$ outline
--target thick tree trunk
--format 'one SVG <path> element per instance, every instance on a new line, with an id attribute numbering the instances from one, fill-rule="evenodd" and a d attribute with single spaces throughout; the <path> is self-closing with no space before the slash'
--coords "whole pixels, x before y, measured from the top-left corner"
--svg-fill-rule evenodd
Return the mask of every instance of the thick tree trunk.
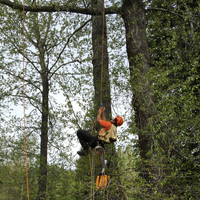
<path id="1" fill-rule="evenodd" d="M 95 93 L 95 110 L 97 110 L 99 106 L 100 102 L 101 84 L 101 73 L 102 51 L 102 45 L 103 23 L 103 17 L 102 15 L 100 16 L 92 16 L 92 32 L 93 54 L 93 61 L 92 59 L 93 67 L 93 74 Z M 102 81 L 103 79 L 102 90 L 102 101 L 106 109 L 105 115 L 107 120 L 110 120 L 112 116 L 111 115 L 111 104 L 110 81 L 109 75 L 108 58 L 107 44 L 106 23 L 106 16 L 104 19 L 104 32 L 103 55 L 103 74 Z M 112 172 L 117 170 L 117 158 L 118 158 L 117 154 L 113 145 L 106 145 L 105 152 L 106 150 L 106 159 L 109 159 L 109 164 L 110 162 L 109 168 L 111 169 L 107 169 L 107 173 Z M 115 189 L 117 188 L 115 186 L 113 189 L 111 184 L 110 188 L 110 190 L 115 191 L 113 194 L 109 193 L 109 198 L 110 200 L 114 200 L 123 199 L 124 195 L 124 191 L 120 188 Z M 92 0 L 92 6 L 95 7 L 103 12 L 103 0 Z M 121 185 L 120 179 L 119 177 L 114 180 L 117 181 L 117 185 Z M 96 197 L 96 199 L 101 199 L 103 198 L 102 193 L 100 196 Z M 115 182 L 114 185 L 116 184 Z"/>
<path id="2" fill-rule="evenodd" d="M 45 66 L 44 59 L 43 47 L 41 47 L 40 52 L 40 62 L 42 69 L 42 85 L 43 89 L 42 94 L 42 115 L 41 134 L 41 145 L 40 160 L 39 177 L 38 188 L 39 186 L 38 196 L 38 200 L 45 200 L 46 198 L 46 194 L 47 174 L 47 155 L 48 135 L 48 120 L 49 112 L 48 101 L 49 91 L 48 74 L 48 70 Z"/>
<path id="3" fill-rule="evenodd" d="M 100 16 L 92 16 L 92 33 L 93 53 L 93 61 L 92 59 L 93 67 L 93 76 L 95 92 L 95 110 L 97 110 L 100 104 L 100 103 L 104 102 L 103 103 L 106 108 L 106 117 L 108 120 L 111 116 L 110 117 L 111 109 L 111 104 L 110 87 L 110 83 L 108 65 L 108 59 L 107 44 L 106 23 L 106 18 L 104 18 L 104 33 L 103 54 L 103 74 L 102 81 L 103 79 L 102 90 L 102 102 L 100 102 L 101 84 L 101 75 L 102 55 L 102 42 L 103 22 L 103 17 L 102 15 Z M 92 0 L 92 6 L 93 6 L 103 11 L 103 0 Z"/>
<path id="4" fill-rule="evenodd" d="M 135 114 L 135 119 L 139 133 L 138 138 L 139 136 L 139 142 L 140 154 L 143 159 L 148 159 L 147 153 L 151 147 L 151 138 L 148 132 L 147 128 L 148 122 L 148 118 L 152 116 L 153 112 L 152 102 L 153 102 L 150 92 L 149 82 L 146 75 L 150 68 L 150 61 L 148 49 L 148 45 L 146 35 L 146 25 L 144 5 L 142 0 L 123 0 L 122 12 L 122 16 L 124 20 L 126 32 L 126 43 L 129 62 L 130 69 L 131 83 L 133 95 L 132 104 Z M 145 179 L 149 182 L 149 176 L 144 172 Z"/>

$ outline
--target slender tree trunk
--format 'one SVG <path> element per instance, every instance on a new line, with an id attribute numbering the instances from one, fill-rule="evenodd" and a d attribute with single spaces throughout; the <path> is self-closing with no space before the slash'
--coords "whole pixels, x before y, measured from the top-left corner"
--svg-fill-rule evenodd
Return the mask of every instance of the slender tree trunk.
<path id="1" fill-rule="evenodd" d="M 146 76 L 150 68 L 150 61 L 148 49 L 148 45 L 146 35 L 146 23 L 144 6 L 142 0 L 123 0 L 122 12 L 122 16 L 124 20 L 126 32 L 126 43 L 130 69 L 131 82 L 133 97 L 132 101 L 132 105 L 134 109 L 135 115 L 135 119 L 139 133 L 139 142 L 140 154 L 143 159 L 148 159 L 147 153 L 150 149 L 152 144 L 151 143 L 151 138 L 148 132 L 147 128 L 148 122 L 148 118 L 153 115 L 152 98 L 150 94 L 150 89 L 149 84 L 148 77 Z M 144 177 L 149 183 L 149 178 L 148 174 L 144 171 Z"/>
<path id="2" fill-rule="evenodd" d="M 48 119 L 49 113 L 48 100 L 49 92 L 48 73 L 48 69 L 45 65 L 44 60 L 44 46 L 42 43 L 42 46 L 40 48 L 40 62 L 42 69 L 42 85 L 43 89 L 42 94 L 42 115 L 41 134 L 41 146 L 40 159 L 39 178 L 39 184 L 38 199 L 41 200 L 45 200 L 46 198 L 46 194 L 47 174 L 47 154 L 48 134 Z"/>

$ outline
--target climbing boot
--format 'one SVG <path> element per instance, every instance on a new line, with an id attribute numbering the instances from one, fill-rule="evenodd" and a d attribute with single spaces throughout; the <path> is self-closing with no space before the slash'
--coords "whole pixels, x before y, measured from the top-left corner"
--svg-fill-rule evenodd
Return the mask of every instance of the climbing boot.
<path id="1" fill-rule="evenodd" d="M 83 149 L 79 151 L 77 151 L 77 154 L 80 156 L 84 156 L 88 155 L 88 150 L 87 149 Z"/>

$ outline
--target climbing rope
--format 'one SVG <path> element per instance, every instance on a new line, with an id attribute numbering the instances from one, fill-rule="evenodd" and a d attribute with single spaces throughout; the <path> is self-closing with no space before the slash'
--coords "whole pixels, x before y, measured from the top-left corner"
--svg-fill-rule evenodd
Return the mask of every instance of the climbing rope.
<path id="1" fill-rule="evenodd" d="M 102 28 L 102 50 L 101 65 L 101 85 L 100 100 L 100 104 L 102 101 L 102 95 L 103 81 L 103 53 L 104 47 L 103 49 L 104 45 L 104 27 L 105 13 L 105 4 L 104 0 L 103 1 L 103 20 L 102 25 L 103 23 Z"/>
<path id="2" fill-rule="evenodd" d="M 102 30 L 102 50 L 101 65 L 101 83 L 100 98 L 100 103 L 102 103 L 102 96 L 103 80 L 103 51 L 104 47 L 103 49 L 104 43 L 104 26 L 105 10 L 105 4 L 104 0 L 103 1 L 103 15 Z M 92 199 L 94 199 L 94 187 L 92 170 L 91 158 L 89 146 L 88 149 L 89 159 L 90 167 L 92 182 Z M 93 129 L 95 122 L 94 121 L 92 128 L 91 133 L 92 135 Z M 96 164 L 97 164 L 101 156 L 101 153 L 100 155 Z"/>
<path id="3" fill-rule="evenodd" d="M 27 196 L 28 200 L 29 200 L 29 191 L 28 178 L 28 174 L 27 159 L 27 154 L 26 139 L 26 128 L 25 113 L 25 81 L 24 76 L 25 78 L 24 62 L 24 38 L 25 38 L 24 34 L 25 30 L 24 32 L 25 27 L 24 24 L 25 19 L 25 15 L 24 12 L 25 14 L 24 5 L 24 0 L 23 1 L 23 24 L 22 22 L 23 26 L 23 103 L 24 119 L 24 133 L 25 149 L 25 159 L 26 171 L 26 175 L 27 191 Z"/>

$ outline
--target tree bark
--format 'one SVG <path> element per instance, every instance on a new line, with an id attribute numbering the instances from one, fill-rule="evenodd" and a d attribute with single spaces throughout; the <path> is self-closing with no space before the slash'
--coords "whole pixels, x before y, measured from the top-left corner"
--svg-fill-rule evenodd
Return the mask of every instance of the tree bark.
<path id="1" fill-rule="evenodd" d="M 97 110 L 100 104 L 103 103 L 106 108 L 106 110 L 105 114 L 107 119 L 108 119 L 112 116 L 110 116 L 111 110 L 111 105 L 110 86 L 109 72 L 108 65 L 108 59 L 107 44 L 106 23 L 106 16 L 104 19 L 104 28 L 103 57 L 103 62 L 102 91 L 102 102 L 101 102 L 100 101 L 101 85 L 101 81 L 102 53 L 102 44 L 103 24 L 103 17 L 102 15 L 100 16 L 92 16 L 92 35 L 93 53 L 93 57 L 92 61 L 93 65 L 93 77 L 95 93 L 95 110 Z M 103 0 L 92 0 L 92 6 L 96 7 L 103 12 Z"/>
<path id="2" fill-rule="evenodd" d="M 147 76 L 146 76 L 150 68 L 150 61 L 148 49 L 148 44 L 146 36 L 146 26 L 145 11 L 144 6 L 142 0 L 123 0 L 122 12 L 122 16 L 124 20 L 126 32 L 126 44 L 130 70 L 132 93 L 133 93 L 132 104 L 134 111 L 135 115 L 135 119 L 139 134 L 139 142 L 140 154 L 143 159 L 148 159 L 147 153 L 150 149 L 152 144 L 151 143 L 151 138 L 148 132 L 147 128 L 148 122 L 148 118 L 153 115 L 153 109 L 152 105 L 153 99 L 150 94 L 150 90 L 149 83 Z M 148 173 L 144 172 L 145 179 L 149 182 L 149 178 Z"/>
<path id="3" fill-rule="evenodd" d="M 104 35 L 103 32 L 103 17 L 102 15 L 100 16 L 92 16 L 92 33 L 93 55 L 93 61 L 92 59 L 93 67 L 93 76 L 95 92 L 95 97 L 94 101 L 95 105 L 95 110 L 97 110 L 99 106 L 100 102 L 101 84 L 101 75 L 102 53 L 102 34 L 103 36 L 103 71 L 102 82 L 103 80 L 102 89 L 102 102 L 106 109 L 105 114 L 107 120 L 108 120 L 112 117 L 111 114 L 111 96 L 110 87 L 109 66 L 107 46 L 106 20 L 106 16 L 104 19 Z M 106 145 L 106 148 L 105 148 L 107 159 L 110 158 L 109 161 L 109 168 L 111 168 L 106 171 L 108 172 L 113 170 L 116 171 L 117 169 L 116 164 L 117 166 L 117 159 L 118 157 L 115 149 L 113 145 Z M 115 193 L 108 196 L 110 200 L 119 200 L 123 199 L 124 195 L 124 191 L 120 188 L 115 188 L 114 186 L 113 190 Z M 92 7 L 99 10 L 103 13 L 103 0 L 92 0 Z M 117 181 L 117 185 L 121 185 L 120 177 L 118 177 L 114 180 Z M 101 193 L 100 198 L 103 198 Z M 112 189 L 112 186 L 108 186 L 111 187 Z M 98 197 L 95 198 L 99 199 Z"/>
<path id="4" fill-rule="evenodd" d="M 84 14 L 89 15 L 100 15 L 102 14 L 100 10 L 94 9 L 93 8 L 93 7 L 88 8 L 84 8 L 76 6 L 65 4 L 57 4 L 53 3 L 50 5 L 46 5 L 42 6 L 35 4 L 35 6 L 30 5 L 30 6 L 25 5 L 24 8 L 25 11 L 30 12 L 68 12 Z M 23 5 L 22 3 L 18 3 L 7 0 L 0 0 L 0 4 L 6 5 L 7 6 L 13 9 L 17 9 L 18 10 L 23 11 Z M 110 8 L 105 8 L 106 14 L 113 14 L 118 13 L 119 15 L 121 8 L 114 8 L 116 9 Z"/>
<path id="5" fill-rule="evenodd" d="M 42 94 L 42 115 L 41 134 L 41 142 L 40 163 L 39 174 L 38 189 L 39 187 L 38 194 L 38 200 L 45 200 L 46 198 L 46 194 L 47 174 L 47 155 L 48 135 L 48 124 L 49 108 L 48 104 L 49 98 L 49 90 L 48 73 L 48 69 L 45 65 L 44 59 L 45 61 L 44 54 L 44 44 L 42 43 L 38 46 L 40 53 L 40 63 L 42 70 L 42 75 L 41 73 L 42 79 L 42 85 L 43 89 Z"/>

